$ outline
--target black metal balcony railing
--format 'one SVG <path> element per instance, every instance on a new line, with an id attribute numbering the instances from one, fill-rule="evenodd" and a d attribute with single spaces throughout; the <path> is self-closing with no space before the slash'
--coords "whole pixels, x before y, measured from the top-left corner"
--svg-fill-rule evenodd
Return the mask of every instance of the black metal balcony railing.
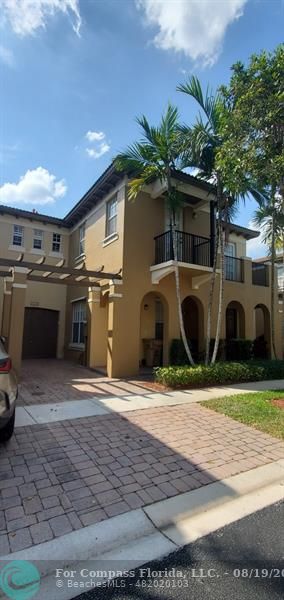
<path id="1" fill-rule="evenodd" d="M 264 263 L 260 263 L 252 262 L 252 284 L 255 285 L 264 286 L 268 287 L 269 285 L 269 266 Z"/>
<path id="2" fill-rule="evenodd" d="M 177 252 L 177 259 L 181 262 L 210 267 L 210 240 L 204 237 L 195 235 L 180 231 L 175 231 Z M 155 264 L 159 264 L 174 259 L 173 252 L 173 245 L 172 232 L 168 231 L 155 237 Z"/>
<path id="3" fill-rule="evenodd" d="M 226 255 L 225 258 L 225 276 L 226 280 L 231 281 L 239 282 L 243 283 L 244 281 L 244 263 L 243 259 L 238 258 Z"/>

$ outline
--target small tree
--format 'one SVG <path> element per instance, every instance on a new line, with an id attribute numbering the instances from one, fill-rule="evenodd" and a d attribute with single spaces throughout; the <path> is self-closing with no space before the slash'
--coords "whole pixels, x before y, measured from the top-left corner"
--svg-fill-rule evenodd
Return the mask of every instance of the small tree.
<path id="1" fill-rule="evenodd" d="M 142 139 L 127 148 L 125 152 L 118 154 L 114 161 L 116 168 L 127 172 L 130 176 L 129 189 L 129 198 L 134 200 L 143 188 L 157 179 L 166 186 L 166 201 L 170 214 L 170 228 L 174 261 L 174 267 L 178 313 L 181 336 L 189 362 L 192 366 L 194 363 L 186 336 L 182 310 L 178 262 L 177 241 L 175 228 L 176 214 L 180 206 L 180 196 L 173 183 L 172 176 L 172 171 L 181 168 L 181 151 L 178 130 L 178 109 L 170 104 L 157 127 L 150 126 L 145 116 L 136 119 L 142 130 Z"/>
<path id="2" fill-rule="evenodd" d="M 261 54 L 252 56 L 247 67 L 240 63 L 236 63 L 232 68 L 233 73 L 229 85 L 221 87 L 221 92 L 230 118 L 223 118 L 221 127 L 224 138 L 224 143 L 218 152 L 217 161 L 220 167 L 233 187 L 236 181 L 245 182 L 249 177 L 258 182 L 258 186 L 266 189 L 266 198 L 260 202 L 262 213 L 270 220 L 271 230 L 271 254 L 272 270 L 271 293 L 271 324 L 272 350 L 275 354 L 275 342 L 274 337 L 275 323 L 274 310 L 275 312 L 274 298 L 275 238 L 276 215 L 277 211 L 276 200 L 277 194 L 280 190 L 283 183 L 284 163 L 284 45 L 280 45 L 273 53 L 262 52 Z"/>
<path id="3" fill-rule="evenodd" d="M 283 250 L 284 238 L 284 225 L 283 200 L 281 196 L 275 195 L 272 202 L 269 197 L 266 202 L 262 202 L 258 209 L 255 211 L 253 223 L 262 230 L 261 238 L 264 244 L 268 246 L 268 253 L 271 260 L 271 344 L 273 357 L 276 357 L 275 332 L 275 289 L 277 282 L 275 278 L 276 250 L 281 246 Z"/>

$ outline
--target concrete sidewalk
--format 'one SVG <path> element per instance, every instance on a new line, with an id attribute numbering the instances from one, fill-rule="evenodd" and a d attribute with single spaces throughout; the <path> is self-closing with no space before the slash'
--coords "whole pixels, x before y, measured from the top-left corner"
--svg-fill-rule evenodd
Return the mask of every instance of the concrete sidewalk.
<path id="1" fill-rule="evenodd" d="M 16 427 L 38 424 L 48 423 L 94 416 L 99 416 L 111 413 L 125 413 L 129 411 L 133 411 L 158 407 L 168 407 L 176 405 L 190 404 L 231 395 L 235 395 L 244 392 L 254 392 L 268 390 L 275 390 L 284 389 L 284 380 L 273 380 L 251 383 L 236 384 L 229 386 L 207 388 L 196 390 L 172 391 L 161 393 L 148 392 L 141 395 L 133 394 L 129 394 L 125 396 L 102 398 L 95 396 L 88 399 L 60 401 L 60 403 L 42 404 L 17 408 L 16 421 Z"/>

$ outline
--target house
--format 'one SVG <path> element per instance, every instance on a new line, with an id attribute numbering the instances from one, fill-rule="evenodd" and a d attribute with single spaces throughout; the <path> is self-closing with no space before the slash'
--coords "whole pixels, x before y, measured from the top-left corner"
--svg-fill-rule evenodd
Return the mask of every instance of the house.
<path id="1" fill-rule="evenodd" d="M 111 378 L 136 375 L 141 365 L 168 364 L 172 340 L 180 338 L 168 212 L 164 196 L 165 188 L 156 180 L 142 192 L 135 202 L 129 202 L 127 194 L 128 178 L 111 165 L 63 219 L 4 206 L 0 206 L 0 322 L 2 335 L 8 338 L 8 345 L 15 367 L 20 372 L 21 358 L 52 357 L 73 359 L 96 369 L 105 369 Z M 176 220 L 179 271 L 186 332 L 195 353 L 203 353 L 205 341 L 208 301 L 215 243 L 215 192 L 212 186 L 184 173 L 173 172 L 172 177 L 182 196 L 182 206 Z M 226 274 L 223 323 L 221 333 L 223 339 L 242 338 L 263 340 L 270 354 L 270 265 L 253 261 L 246 256 L 246 242 L 259 233 L 230 223 L 226 228 Z M 215 330 L 218 308 L 218 275 L 214 298 L 212 338 Z M 278 355 L 282 357 L 280 328 L 276 326 Z M 280 318 L 277 304 L 276 319 Z"/>

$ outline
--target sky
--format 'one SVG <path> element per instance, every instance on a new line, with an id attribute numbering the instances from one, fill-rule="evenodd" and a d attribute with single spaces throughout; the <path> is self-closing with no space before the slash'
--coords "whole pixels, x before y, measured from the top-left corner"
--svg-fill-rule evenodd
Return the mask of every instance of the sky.
<path id="1" fill-rule="evenodd" d="M 0 0 L 0 203 L 56 216 L 63 217 L 95 181 L 117 153 L 140 136 L 135 117 L 145 114 L 151 123 L 157 123 L 169 100 L 179 107 L 181 121 L 192 125 L 197 113 L 196 106 L 190 98 L 176 91 L 176 86 L 192 74 L 197 75 L 205 87 L 208 83 L 214 90 L 221 84 L 229 82 L 231 65 L 239 59 L 246 63 L 251 55 L 264 49 L 272 50 L 283 41 L 284 0 Z M 253 201 L 248 201 L 241 207 L 236 222 L 250 227 L 254 209 Z M 260 257 L 266 251 L 258 241 L 249 242 L 249 254 Z"/>

